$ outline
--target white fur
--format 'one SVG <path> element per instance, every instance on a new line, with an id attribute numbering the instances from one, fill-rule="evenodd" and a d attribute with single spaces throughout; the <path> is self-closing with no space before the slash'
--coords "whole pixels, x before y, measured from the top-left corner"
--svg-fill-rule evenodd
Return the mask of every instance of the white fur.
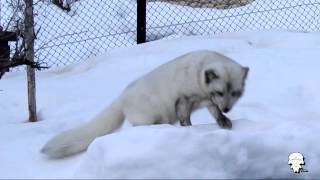
<path id="1" fill-rule="evenodd" d="M 231 81 L 232 85 L 241 88 L 244 74 L 243 67 L 229 58 L 212 51 L 202 50 L 192 52 L 179 57 L 159 67 L 133 82 L 125 89 L 118 99 L 102 112 L 96 116 L 93 120 L 86 124 L 74 129 L 62 133 L 51 140 L 43 147 L 42 152 L 47 154 L 52 157 L 62 157 L 86 150 L 89 145 L 95 138 L 112 132 L 120 126 L 125 118 L 133 125 L 145 125 L 159 123 L 173 123 L 177 121 L 177 117 L 175 109 L 175 104 L 178 98 L 182 96 L 190 96 L 195 95 L 199 97 L 210 99 L 210 94 L 211 88 L 218 88 L 220 83 L 216 83 L 217 85 L 211 86 L 204 83 L 204 72 L 212 67 L 222 77 L 221 81 Z M 217 104 L 220 108 L 219 102 Z"/>

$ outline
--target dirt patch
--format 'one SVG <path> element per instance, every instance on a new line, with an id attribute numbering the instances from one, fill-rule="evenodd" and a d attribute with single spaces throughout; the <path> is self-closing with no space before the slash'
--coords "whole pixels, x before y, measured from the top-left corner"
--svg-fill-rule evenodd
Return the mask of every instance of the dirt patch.
<path id="1" fill-rule="evenodd" d="M 147 2 L 165 2 L 184 6 L 188 6 L 196 8 L 208 8 L 225 9 L 229 9 L 247 5 L 248 4 L 249 4 L 256 0 L 150 0 Z"/>

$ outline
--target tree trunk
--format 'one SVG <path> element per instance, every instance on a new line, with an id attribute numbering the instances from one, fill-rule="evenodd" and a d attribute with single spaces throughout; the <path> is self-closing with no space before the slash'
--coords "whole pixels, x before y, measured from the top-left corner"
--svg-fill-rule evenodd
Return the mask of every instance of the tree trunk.
<path id="1" fill-rule="evenodd" d="M 24 0 L 25 4 L 25 17 L 24 21 L 25 25 L 25 31 L 24 35 L 26 48 L 26 58 L 30 61 L 34 62 L 34 43 L 35 37 L 34 26 L 33 5 L 33 0 Z M 29 118 L 29 122 L 36 122 L 37 120 L 36 105 L 36 90 L 35 75 L 35 71 L 33 67 L 27 66 L 27 71 L 28 91 L 28 100 Z"/>

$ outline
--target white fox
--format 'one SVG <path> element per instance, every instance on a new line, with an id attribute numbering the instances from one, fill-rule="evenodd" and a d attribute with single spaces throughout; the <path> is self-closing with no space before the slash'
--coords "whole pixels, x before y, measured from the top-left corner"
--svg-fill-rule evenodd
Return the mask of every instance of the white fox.
<path id="1" fill-rule="evenodd" d="M 232 128 L 232 123 L 222 112 L 228 112 L 242 95 L 244 91 L 245 82 L 249 69 L 248 67 L 244 67 L 227 57 L 214 51 L 204 50 L 189 52 L 161 66 L 131 83 L 113 103 L 97 115 L 94 119 L 79 127 L 64 132 L 56 136 L 52 139 L 42 148 L 42 152 L 54 158 L 59 158 L 71 155 L 86 150 L 91 142 L 96 138 L 113 132 L 120 127 L 126 118 L 133 126 L 166 123 L 172 124 L 180 120 L 180 124 L 184 126 L 191 125 L 190 117 L 192 112 L 197 109 L 206 106 L 221 128 Z"/>

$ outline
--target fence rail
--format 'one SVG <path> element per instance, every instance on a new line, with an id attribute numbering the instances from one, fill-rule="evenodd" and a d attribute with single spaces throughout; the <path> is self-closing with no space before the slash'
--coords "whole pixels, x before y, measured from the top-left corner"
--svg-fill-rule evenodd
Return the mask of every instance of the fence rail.
<path id="1" fill-rule="evenodd" d="M 46 62 L 50 67 L 67 65 L 83 61 L 91 57 L 117 47 L 129 46 L 138 43 L 155 40 L 174 35 L 186 36 L 191 35 L 211 35 L 226 32 L 277 29 L 307 32 L 320 31 L 320 0 L 292 0 L 288 1 L 280 0 L 148 0 L 94 0 L 80 0 L 56 1 L 54 2 L 69 2 L 67 11 L 52 3 L 52 0 L 37 0 L 34 6 L 35 12 L 35 25 L 38 33 L 35 46 L 36 50 L 36 60 Z M 19 7 L 18 0 L 1 0 L 0 9 L 0 24 L 4 29 L 13 30 L 20 26 L 23 13 Z"/>

